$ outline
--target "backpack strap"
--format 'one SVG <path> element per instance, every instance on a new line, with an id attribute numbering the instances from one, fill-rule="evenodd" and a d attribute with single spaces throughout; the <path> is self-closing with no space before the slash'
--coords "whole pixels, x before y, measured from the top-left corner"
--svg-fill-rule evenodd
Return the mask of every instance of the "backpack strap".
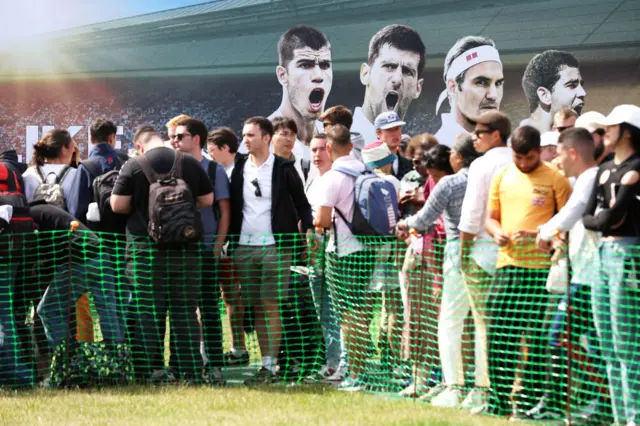
<path id="1" fill-rule="evenodd" d="M 301 169 L 302 169 L 305 180 L 305 183 L 308 179 L 308 178 L 311 166 L 311 162 L 309 160 L 305 160 L 304 158 L 302 159 L 301 160 Z"/>
<path id="2" fill-rule="evenodd" d="M 152 168 L 148 162 L 144 154 L 142 154 L 136 158 L 136 160 L 140 166 L 142 170 L 150 185 L 157 181 L 158 177 L 156 173 Z"/>
<path id="3" fill-rule="evenodd" d="M 56 184 L 62 184 L 62 183 L 65 178 L 67 174 L 71 168 L 70 166 L 65 166 L 62 171 L 60 175 L 56 177 Z"/>
<path id="4" fill-rule="evenodd" d="M 209 163 L 207 171 L 208 175 L 215 192 L 215 187 L 217 171 L 217 164 L 215 161 L 211 160 Z"/>
<path id="5" fill-rule="evenodd" d="M 86 160 L 81 162 L 82 165 L 88 170 L 91 175 L 95 178 L 101 175 L 101 168 L 94 162 L 90 160 Z"/>
<path id="6" fill-rule="evenodd" d="M 182 178 L 183 176 L 183 167 L 184 155 L 183 153 L 179 151 L 175 151 L 175 155 L 174 164 L 171 170 L 168 174 L 170 176 L 176 178 Z"/>
<path id="7" fill-rule="evenodd" d="M 40 183 L 43 184 L 46 182 L 46 178 L 41 168 L 42 166 L 37 165 L 35 166 L 37 174 L 36 172 L 36 174 L 39 179 L 40 179 Z"/>

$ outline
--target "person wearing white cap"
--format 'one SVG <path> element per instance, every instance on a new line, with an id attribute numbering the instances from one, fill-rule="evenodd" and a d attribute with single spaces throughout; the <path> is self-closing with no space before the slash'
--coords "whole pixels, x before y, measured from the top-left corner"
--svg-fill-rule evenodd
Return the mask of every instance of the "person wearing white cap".
<path id="1" fill-rule="evenodd" d="M 564 108 L 571 108 L 579 115 L 584 105 L 586 94 L 583 85 L 583 81 L 579 68 L 579 61 L 571 53 L 555 50 L 547 50 L 533 57 L 527 66 L 522 78 L 522 87 L 528 102 L 531 115 L 520 123 L 520 126 L 529 125 L 536 128 L 542 133 L 552 130 L 555 113 Z"/>
<path id="2" fill-rule="evenodd" d="M 444 80 L 446 88 L 440 95 L 436 105 L 437 114 L 444 100 L 448 99 L 450 107 L 450 113 L 442 113 L 441 118 L 442 124 L 435 136 L 439 143 L 450 147 L 455 143 L 457 133 L 471 133 L 475 128 L 475 123 L 468 117 L 474 117 L 491 110 L 499 110 L 503 95 L 503 86 L 504 80 L 502 63 L 494 42 L 489 38 L 478 36 L 467 36 L 457 41 L 449 51 L 445 59 L 444 70 Z"/>
<path id="3" fill-rule="evenodd" d="M 604 119 L 598 120 L 597 124 L 605 128 L 604 143 L 607 148 L 613 148 L 615 158 L 600 165 L 596 178 L 596 187 L 592 194 L 583 219 L 584 228 L 603 233 L 600 248 L 601 267 L 599 277 L 602 283 L 592 288 L 592 301 L 595 321 L 602 353 L 607 365 L 607 373 L 615 421 L 617 425 L 635 425 L 640 422 L 640 364 L 638 360 L 640 349 L 638 318 L 640 299 L 637 262 L 640 255 L 640 169 L 640 107 L 633 105 L 619 105 Z"/>
<path id="4" fill-rule="evenodd" d="M 588 111 L 581 115 L 575 122 L 575 127 L 579 128 L 583 128 L 590 132 L 594 141 L 595 147 L 594 155 L 597 163 L 600 164 L 606 161 L 613 159 L 613 149 L 605 148 L 603 139 L 605 132 L 604 127 L 596 123 L 600 121 L 606 117 L 602 114 L 595 111 Z"/>
<path id="5" fill-rule="evenodd" d="M 560 133 L 555 131 L 549 131 L 551 132 L 546 132 L 541 135 L 541 144 L 540 142 L 541 150 L 540 159 L 546 162 L 550 162 L 557 157 L 557 150 L 558 140 Z"/>
<path id="6" fill-rule="evenodd" d="M 376 117 L 384 112 L 396 111 L 400 117 L 404 117 L 412 101 L 418 98 L 422 92 L 423 82 L 421 76 L 425 64 L 426 48 L 419 34 L 409 26 L 396 24 L 386 26 L 377 32 L 370 41 L 367 62 L 362 64 L 360 70 L 360 81 L 365 87 L 365 94 L 362 107 L 356 107 L 353 114 L 352 132 L 360 133 L 364 138 L 365 144 L 379 141 L 373 124 Z"/>

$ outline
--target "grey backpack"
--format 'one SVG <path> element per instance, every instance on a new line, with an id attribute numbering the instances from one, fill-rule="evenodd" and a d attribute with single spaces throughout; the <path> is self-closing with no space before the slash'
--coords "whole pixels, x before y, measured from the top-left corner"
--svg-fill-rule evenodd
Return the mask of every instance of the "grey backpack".
<path id="1" fill-rule="evenodd" d="M 173 167 L 167 174 L 157 174 L 150 165 L 143 154 L 136 159 L 140 165 L 144 174 L 149 182 L 148 211 L 149 218 L 148 229 L 149 236 L 160 246 L 172 246 L 198 242 L 202 235 L 202 224 L 194 196 L 182 176 L 184 157 L 183 153 L 176 151 Z"/>
<path id="2" fill-rule="evenodd" d="M 36 167 L 37 175 L 40 180 L 40 183 L 35 191 L 31 204 L 45 203 L 66 210 L 66 203 L 62 184 L 71 167 L 66 165 L 58 176 L 57 174 L 54 183 L 48 183 L 47 179 L 44 175 L 40 167 Z"/>

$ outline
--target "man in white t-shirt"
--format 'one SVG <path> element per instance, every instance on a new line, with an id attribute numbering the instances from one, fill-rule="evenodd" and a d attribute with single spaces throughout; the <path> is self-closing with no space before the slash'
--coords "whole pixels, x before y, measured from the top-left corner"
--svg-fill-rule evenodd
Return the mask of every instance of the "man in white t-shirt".
<path id="1" fill-rule="evenodd" d="M 310 282 L 317 314 L 321 321 L 326 351 L 326 363 L 319 371 L 305 379 L 305 383 L 339 382 L 343 380 L 346 372 L 346 351 L 342 342 L 339 317 L 329 295 L 329 291 L 321 258 L 324 240 L 322 233 L 315 233 L 318 240 L 317 251 L 311 254 L 319 256 L 312 258 L 313 278 Z M 313 178 L 307 183 L 306 194 L 312 209 L 314 219 L 316 218 L 324 196 L 322 192 L 323 184 L 323 178 L 331 168 L 332 162 L 327 150 L 327 135 L 322 133 L 314 136 L 310 144 L 312 155 L 313 165 L 317 172 Z"/>
<path id="2" fill-rule="evenodd" d="M 360 74 L 360 81 L 365 87 L 365 95 L 362 107 L 354 108 L 351 131 L 362 134 L 365 145 L 379 140 L 374 127 L 374 121 L 382 112 L 395 111 L 403 119 L 412 101 L 418 98 L 422 91 L 423 81 L 420 77 L 424 68 L 426 52 L 425 46 L 419 34 L 413 29 L 405 25 L 394 24 L 384 27 L 374 35 L 370 42 L 367 62 L 361 65 Z"/>
<path id="3" fill-rule="evenodd" d="M 485 154 L 474 161 L 469 168 L 467 186 L 464 197 L 459 225 L 461 245 L 460 263 L 474 321 L 476 337 L 483 349 L 477 352 L 480 356 L 475 360 L 477 368 L 476 374 L 480 381 L 488 382 L 488 361 L 486 355 L 487 341 L 486 298 L 496 266 L 498 248 L 485 229 L 486 214 L 491 183 L 494 175 L 505 166 L 513 162 L 511 149 L 506 145 L 511 132 L 511 123 L 506 115 L 497 111 L 489 111 L 476 118 L 476 127 L 473 133 L 475 151 Z M 480 389 L 473 389 L 463 403 L 463 407 L 474 413 L 481 412 L 487 408 L 487 394 Z"/>
<path id="4" fill-rule="evenodd" d="M 349 361 L 349 376 L 340 385 L 342 390 L 357 391 L 364 388 L 362 377 L 365 365 L 367 348 L 371 345 L 369 327 L 373 315 L 372 306 L 372 295 L 368 289 L 373 270 L 373 252 L 361 244 L 357 238 L 350 232 L 350 222 L 353 218 L 355 207 L 354 202 L 355 178 L 344 171 L 363 173 L 365 169 L 364 165 L 350 155 L 352 148 L 349 129 L 342 125 L 335 125 L 328 133 L 327 149 L 333 161 L 332 168 L 322 176 L 322 184 L 319 190 L 319 208 L 313 224 L 318 228 L 331 230 L 327 250 L 326 275 L 330 293 L 342 322 L 341 327 Z"/>
<path id="5" fill-rule="evenodd" d="M 567 364 L 565 346 L 567 323 L 567 305 L 569 296 L 573 314 L 571 321 L 571 341 L 576 349 L 581 348 L 580 338 L 586 337 L 588 343 L 587 358 L 581 351 L 573 354 L 575 364 L 580 367 L 586 376 L 597 382 L 600 377 L 606 376 L 606 370 L 603 359 L 598 349 L 599 344 L 594 323 L 591 302 L 591 287 L 602 285 L 594 271 L 600 269 L 600 258 L 598 249 L 601 233 L 585 230 L 582 219 L 595 186 L 598 168 L 595 158 L 595 144 L 589 130 L 579 128 L 563 130 L 558 140 L 558 159 L 566 176 L 572 178 L 577 178 L 570 198 L 565 206 L 550 220 L 539 228 L 537 239 L 538 249 L 548 253 L 556 236 L 569 232 L 568 241 L 568 253 L 571 266 L 571 279 L 567 293 L 559 302 L 550 329 L 549 353 L 552 361 L 548 365 L 550 377 L 559 378 L 566 377 L 566 368 Z M 549 381 L 545 395 L 539 404 L 526 415 L 530 419 L 563 419 L 565 412 L 565 380 L 554 379 Z M 588 415 L 591 421 L 600 416 L 602 421 L 590 424 L 609 424 L 613 422 L 610 411 L 606 408 L 607 396 L 605 392 L 595 397 L 592 405 L 597 409 Z M 602 376 L 594 372 L 594 366 Z"/>
<path id="6" fill-rule="evenodd" d="M 502 64 L 494 42 L 486 37 L 478 36 L 466 36 L 457 41 L 449 51 L 445 59 L 444 74 L 445 90 L 440 94 L 436 107 L 436 114 L 446 98 L 449 102 L 451 113 L 442 113 L 441 118 L 441 126 L 434 136 L 439 143 L 451 147 L 458 133 L 469 133 L 473 131 L 475 124 L 470 118 L 491 110 L 498 110 L 503 96 L 503 84 L 504 80 Z"/>
<path id="7" fill-rule="evenodd" d="M 270 383 L 277 380 L 277 359 L 283 334 L 281 315 L 282 298 L 288 293 L 290 270 L 295 248 L 303 245 L 299 231 L 300 227 L 310 236 L 313 230 L 311 209 L 304 192 L 304 187 L 292 162 L 270 153 L 268 148 L 273 136 L 273 124 L 264 117 L 254 117 L 245 121 L 243 129 L 243 141 L 250 155 L 237 157 L 231 180 L 232 218 L 230 232 L 230 255 L 234 258 L 236 274 L 244 300 L 254 308 L 256 329 L 262 356 L 262 367 L 255 376 L 244 382 L 249 385 Z"/>

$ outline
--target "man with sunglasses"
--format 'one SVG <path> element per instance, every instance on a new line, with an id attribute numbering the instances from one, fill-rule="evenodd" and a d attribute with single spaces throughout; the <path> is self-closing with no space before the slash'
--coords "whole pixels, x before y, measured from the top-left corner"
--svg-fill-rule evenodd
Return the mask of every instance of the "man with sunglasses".
<path id="1" fill-rule="evenodd" d="M 309 235 L 313 233 L 311 208 L 305 194 L 304 187 L 292 161 L 275 155 L 269 149 L 274 132 L 273 124 L 265 117 L 253 117 L 245 121 L 243 129 L 243 142 L 249 156 L 238 156 L 231 177 L 232 220 L 229 252 L 235 261 L 236 271 L 245 306 L 253 306 L 255 314 L 255 324 L 262 356 L 262 366 L 255 376 L 245 381 L 247 385 L 271 383 L 277 380 L 277 369 L 276 365 L 282 338 L 282 325 L 280 311 L 282 297 L 288 291 L 290 268 L 294 259 L 294 247 L 301 247 L 299 228 Z"/>
<path id="2" fill-rule="evenodd" d="M 511 123 L 506 115 L 497 111 L 489 111 L 474 118 L 475 128 L 472 135 L 476 151 L 484 155 L 471 164 L 468 174 L 468 182 L 463 203 L 459 226 L 461 245 L 461 265 L 476 330 L 476 338 L 484 342 L 485 350 L 478 352 L 486 358 L 475 361 L 479 371 L 483 374 L 484 386 L 489 387 L 489 380 L 487 376 L 488 364 L 486 357 L 486 341 L 487 330 L 485 305 L 489 284 L 495 271 L 498 248 L 485 229 L 486 209 L 492 179 L 497 172 L 513 162 L 512 151 L 506 144 L 511 132 Z M 479 387 L 470 393 L 463 403 L 463 407 L 476 413 L 487 409 L 487 391 Z"/>
<path id="3" fill-rule="evenodd" d="M 564 130 L 574 127 L 579 114 L 574 110 L 570 108 L 563 108 L 554 115 L 553 130 L 561 134 Z"/>
<path id="4" fill-rule="evenodd" d="M 223 367 L 222 328 L 219 309 L 220 291 L 218 281 L 216 264 L 220 259 L 227 236 L 230 222 L 230 205 L 229 182 L 227 175 L 223 166 L 203 156 L 203 150 L 206 146 L 208 135 L 208 130 L 202 121 L 194 119 L 185 119 L 177 123 L 173 142 L 178 151 L 189 154 L 199 161 L 209 177 L 214 190 L 214 206 L 199 209 L 203 227 L 203 264 L 201 282 L 201 300 L 199 305 L 203 331 L 205 352 L 213 382 L 223 383 L 221 368 Z"/>

